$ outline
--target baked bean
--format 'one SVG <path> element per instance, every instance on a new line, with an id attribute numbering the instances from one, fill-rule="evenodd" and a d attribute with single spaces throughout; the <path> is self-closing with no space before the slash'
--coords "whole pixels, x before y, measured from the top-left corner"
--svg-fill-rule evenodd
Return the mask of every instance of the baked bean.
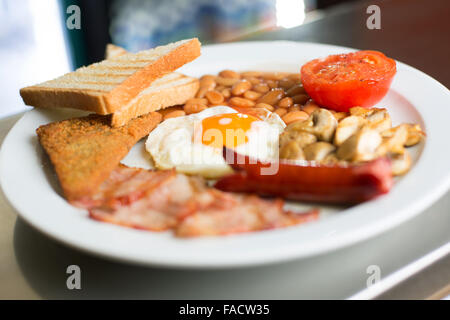
<path id="1" fill-rule="evenodd" d="M 312 104 L 308 104 L 303 107 L 302 110 L 303 111 L 309 114 L 310 114 L 315 111 L 315 110 L 319 108 L 316 104 L 310 103 Z"/>
<path id="2" fill-rule="evenodd" d="M 284 72 L 265 72 L 260 75 L 263 79 L 270 80 L 280 80 L 288 75 L 288 73 Z"/>
<path id="3" fill-rule="evenodd" d="M 240 74 L 232 70 L 224 70 L 219 73 L 220 78 L 221 77 L 226 78 L 231 78 L 240 79 Z"/>
<path id="4" fill-rule="evenodd" d="M 253 90 L 260 93 L 267 93 L 270 89 L 268 85 L 264 84 L 258 84 L 253 87 Z"/>
<path id="5" fill-rule="evenodd" d="M 261 76 L 262 72 L 258 71 L 246 71 L 241 73 L 242 77 L 246 78 L 251 77 L 257 77 Z"/>
<path id="6" fill-rule="evenodd" d="M 286 95 L 291 97 L 297 95 L 301 94 L 305 94 L 305 89 L 304 89 L 302 84 L 299 84 L 292 87 L 288 90 L 287 89 Z"/>
<path id="7" fill-rule="evenodd" d="M 216 86 L 216 80 L 215 82 L 216 77 L 215 76 L 208 75 L 201 77 L 201 78 L 199 82 L 199 86 L 202 87 L 206 87 L 210 89 L 211 90 L 215 88 Z"/>
<path id="8" fill-rule="evenodd" d="M 206 97 L 211 104 L 216 105 L 223 103 L 224 99 L 224 96 L 219 92 L 214 90 L 206 93 Z"/>
<path id="9" fill-rule="evenodd" d="M 200 78 L 200 82 L 208 82 L 215 81 L 216 76 L 212 75 L 204 75 Z"/>
<path id="10" fill-rule="evenodd" d="M 186 103 L 183 108 L 185 113 L 187 114 L 191 114 L 200 112 L 206 109 L 207 109 L 207 105 L 200 103 Z"/>
<path id="11" fill-rule="evenodd" d="M 286 77 L 288 78 L 295 81 L 295 82 L 299 82 L 301 81 L 301 77 L 300 73 L 294 73 L 290 74 Z"/>
<path id="12" fill-rule="evenodd" d="M 222 85 L 227 87 L 231 87 L 233 85 L 237 82 L 239 81 L 239 79 L 233 78 L 231 78 L 217 77 L 215 81 L 216 81 L 217 84 Z"/>
<path id="13" fill-rule="evenodd" d="M 257 108 L 255 107 L 248 110 L 248 114 L 249 114 L 256 117 L 260 119 L 266 118 L 267 116 L 267 112 L 268 110 L 264 108 Z"/>
<path id="14" fill-rule="evenodd" d="M 251 100 L 256 100 L 261 97 L 262 94 L 258 92 L 250 90 L 249 90 L 245 92 L 243 96 L 244 96 L 244 98 Z"/>
<path id="15" fill-rule="evenodd" d="M 286 97 L 282 99 L 278 102 L 278 107 L 284 108 L 288 108 L 292 106 L 294 103 L 292 98 L 290 97 Z"/>
<path id="16" fill-rule="evenodd" d="M 279 87 L 284 88 L 282 89 L 287 90 L 289 89 L 295 85 L 296 85 L 296 82 L 294 80 L 287 78 L 282 78 L 278 83 Z"/>
<path id="17" fill-rule="evenodd" d="M 301 111 L 301 107 L 297 104 L 294 104 L 294 105 L 288 108 L 288 112 L 299 111 Z"/>
<path id="18" fill-rule="evenodd" d="M 252 85 L 256 85 L 261 83 L 261 80 L 255 77 L 248 77 L 244 79 L 248 80 Z"/>
<path id="19" fill-rule="evenodd" d="M 279 108 L 274 111 L 274 112 L 280 116 L 281 117 L 282 117 L 287 113 L 287 109 L 283 108 Z"/>
<path id="20" fill-rule="evenodd" d="M 245 80 L 241 80 L 241 81 L 235 83 L 232 88 L 231 91 L 232 94 L 236 96 L 237 96 L 241 95 L 252 87 L 251 83 L 249 81 Z"/>
<path id="21" fill-rule="evenodd" d="M 214 87 L 209 88 L 209 87 L 204 86 L 200 86 L 200 87 L 196 94 L 196 98 L 204 98 L 206 93 L 207 92 L 214 89 Z"/>
<path id="22" fill-rule="evenodd" d="M 304 104 L 309 100 L 309 96 L 308 96 L 305 94 L 299 94 L 292 97 L 294 103 L 297 104 Z"/>
<path id="23" fill-rule="evenodd" d="M 224 89 L 221 91 L 221 92 L 225 99 L 226 97 L 226 99 L 229 98 L 231 95 L 231 90 L 228 88 Z"/>
<path id="24" fill-rule="evenodd" d="M 205 98 L 190 98 L 192 99 L 188 99 L 185 104 L 199 104 L 197 103 L 203 104 L 207 104 L 208 102 L 209 101 Z"/>
<path id="25" fill-rule="evenodd" d="M 278 82 L 273 80 L 268 80 L 266 83 L 271 89 L 278 88 Z"/>
<path id="26" fill-rule="evenodd" d="M 169 112 L 164 116 L 164 120 L 171 118 L 174 118 L 186 115 L 185 111 L 181 110 L 175 110 L 170 112 Z"/>
<path id="27" fill-rule="evenodd" d="M 265 94 L 260 98 L 259 98 L 257 102 L 260 103 L 266 103 L 271 105 L 275 105 L 283 98 L 285 93 L 284 92 L 282 89 L 273 89 Z"/>
<path id="28" fill-rule="evenodd" d="M 302 111 L 292 111 L 294 112 L 289 112 L 285 114 L 282 118 L 282 119 L 287 125 L 291 123 L 299 121 L 303 121 L 309 118 L 309 116 L 306 112 Z"/>
<path id="29" fill-rule="evenodd" d="M 220 92 L 223 91 L 223 90 L 228 88 L 228 87 L 221 85 L 220 85 L 216 87 L 215 90 Z"/>
<path id="30" fill-rule="evenodd" d="M 264 108 L 270 111 L 273 111 L 274 109 L 274 107 L 272 105 L 264 103 L 259 103 L 255 105 L 255 108 Z"/>
<path id="31" fill-rule="evenodd" d="M 246 108 L 255 106 L 255 102 L 244 98 L 238 97 L 232 97 L 229 101 L 229 103 L 233 106 L 237 107 L 241 107 Z"/>

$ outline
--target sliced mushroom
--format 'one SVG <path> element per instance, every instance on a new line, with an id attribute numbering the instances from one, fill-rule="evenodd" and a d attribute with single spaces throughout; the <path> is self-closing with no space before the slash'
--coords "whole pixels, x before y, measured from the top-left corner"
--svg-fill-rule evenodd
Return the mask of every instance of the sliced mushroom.
<path id="1" fill-rule="evenodd" d="M 304 151 L 305 159 L 311 161 L 316 161 L 320 162 L 321 161 L 329 154 L 333 152 L 336 148 L 335 146 L 327 142 L 320 141 L 322 142 L 317 142 L 309 145 L 305 147 L 303 151 Z"/>
<path id="2" fill-rule="evenodd" d="M 425 134 L 422 130 L 419 124 L 407 124 L 408 130 L 408 137 L 406 142 L 405 145 L 407 147 L 413 146 L 417 144 L 422 140 L 425 135 Z"/>
<path id="3" fill-rule="evenodd" d="M 402 154 L 405 152 L 404 145 L 406 144 L 408 137 L 408 125 L 403 124 L 396 127 L 391 130 L 385 131 L 382 133 L 383 141 L 376 151 L 379 156 L 383 156 L 388 153 L 397 154 Z"/>
<path id="4" fill-rule="evenodd" d="M 410 155 L 406 150 L 403 154 L 392 154 L 390 155 L 391 163 L 392 174 L 395 175 L 402 175 L 409 171 L 411 167 L 411 163 L 412 163 Z"/>
<path id="5" fill-rule="evenodd" d="M 280 158 L 284 159 L 297 160 L 304 160 L 305 156 L 303 150 L 295 140 L 291 140 L 284 145 L 280 148 Z"/>
<path id="6" fill-rule="evenodd" d="M 392 127 L 392 122 L 390 117 L 386 109 L 380 109 L 374 108 L 367 114 L 366 118 L 369 123 L 371 128 L 376 130 L 380 132 L 387 130 Z"/>
<path id="7" fill-rule="evenodd" d="M 370 112 L 370 109 L 365 108 L 356 106 L 358 107 L 353 107 L 349 109 L 350 116 L 351 115 L 360 116 L 365 118 Z"/>
<path id="8" fill-rule="evenodd" d="M 280 147 L 280 149 L 285 145 L 291 141 L 296 141 L 300 148 L 302 148 L 308 145 L 317 141 L 317 140 L 316 136 L 310 133 L 299 130 L 294 130 L 296 129 L 288 126 L 285 129 L 280 135 L 279 141 Z"/>
<path id="9" fill-rule="evenodd" d="M 383 120 L 386 116 L 386 115 L 390 116 L 385 108 L 373 108 L 371 109 L 366 109 L 367 111 L 365 115 L 365 118 L 370 122 L 375 122 Z"/>
<path id="10" fill-rule="evenodd" d="M 381 143 L 382 139 L 378 131 L 365 127 L 364 127 L 349 138 L 338 148 L 337 153 L 337 157 L 342 160 L 357 161 L 366 161 L 374 159 L 377 156 L 375 152 Z"/>
<path id="11" fill-rule="evenodd" d="M 398 128 L 398 126 L 394 127 L 388 129 L 381 132 L 381 136 L 384 138 L 388 138 L 392 137 Z"/>
<path id="12" fill-rule="evenodd" d="M 366 122 L 366 121 L 363 117 L 359 116 L 350 116 L 340 121 L 337 127 L 334 138 L 334 143 L 336 146 L 340 146 L 346 140 L 351 136 L 357 132 Z"/>
<path id="13" fill-rule="evenodd" d="M 312 113 L 308 119 L 298 124 L 298 129 L 315 135 L 318 139 L 322 141 L 331 142 L 335 132 L 337 125 L 337 121 L 331 112 L 323 108 L 319 108 Z"/>
<path id="14" fill-rule="evenodd" d="M 337 112 L 332 114 L 334 115 L 334 116 L 338 122 L 344 119 L 350 115 L 346 112 Z"/>

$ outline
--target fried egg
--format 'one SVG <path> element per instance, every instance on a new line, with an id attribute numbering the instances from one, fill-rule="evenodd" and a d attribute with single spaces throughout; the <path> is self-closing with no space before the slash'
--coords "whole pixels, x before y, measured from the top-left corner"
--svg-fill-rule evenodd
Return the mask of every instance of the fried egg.
<path id="1" fill-rule="evenodd" d="M 222 155 L 223 146 L 234 149 L 238 153 L 262 160 L 273 160 L 278 159 L 278 146 L 279 134 L 285 129 L 285 124 L 277 114 L 268 111 L 258 117 L 249 114 L 239 113 L 235 109 L 225 106 L 215 106 L 198 113 L 165 120 L 154 129 L 149 135 L 145 145 L 152 158 L 156 168 L 161 169 L 168 169 L 175 168 L 178 172 L 201 175 L 206 178 L 218 178 L 232 172 L 231 168 L 225 161 Z"/>

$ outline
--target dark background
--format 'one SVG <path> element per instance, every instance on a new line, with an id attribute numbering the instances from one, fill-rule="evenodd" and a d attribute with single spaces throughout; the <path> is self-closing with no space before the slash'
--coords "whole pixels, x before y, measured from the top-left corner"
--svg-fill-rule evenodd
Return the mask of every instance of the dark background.
<path id="1" fill-rule="evenodd" d="M 75 67 L 92 63 L 103 59 L 106 44 L 115 42 L 111 39 L 110 30 L 111 19 L 110 14 L 113 0 L 60 0 L 61 4 L 61 8 L 66 8 L 73 4 L 78 5 L 82 13 L 82 24 L 83 26 L 81 30 L 66 30 L 69 41 L 71 53 L 73 56 Z M 327 9 L 348 3 L 362 2 L 360 0 L 310 0 L 312 4 L 306 11 Z M 212 42 L 206 41 L 211 39 L 199 39 L 203 42 Z M 136 10 L 143 10 L 144 8 L 137 7 Z M 66 13 L 62 12 L 65 19 Z M 197 1 L 193 0 L 190 2 L 194 3 Z"/>
<path id="2" fill-rule="evenodd" d="M 3 103 L 0 107 L 0 117 L 27 110 L 18 93 L 20 88 L 54 78 L 74 69 L 103 59 L 106 44 L 112 42 L 132 52 L 191 37 L 198 37 L 203 44 L 237 41 L 268 40 L 287 40 L 316 42 L 365 49 L 379 50 L 391 57 L 408 64 L 430 75 L 449 88 L 450 84 L 449 58 L 450 54 L 450 0 L 231 0 L 48 0 L 44 1 L 26 0 L 0 0 L 0 97 Z M 366 11 L 368 6 L 374 4 L 379 5 L 381 13 L 381 30 L 369 30 L 365 24 L 369 15 Z M 69 15 L 65 10 L 72 4 L 79 5 L 81 14 L 81 29 L 69 30 L 65 25 Z M 283 12 L 289 16 L 278 17 L 279 3 L 294 7 Z M 293 23 L 286 25 L 282 23 L 286 19 Z M 304 9 L 297 5 L 304 4 Z"/>
<path id="3" fill-rule="evenodd" d="M 284 40 L 307 41 L 334 44 L 362 49 L 370 49 L 379 50 L 394 58 L 411 65 L 435 77 L 445 85 L 450 88 L 450 73 L 448 61 L 450 54 L 450 0 L 380 0 L 376 1 L 354 0 L 317 0 L 312 7 L 307 8 L 308 12 L 321 12 L 323 17 L 315 21 L 290 29 L 276 28 L 266 28 L 231 39 L 235 41 L 246 40 Z M 69 45 L 75 67 L 102 60 L 104 56 L 104 49 L 106 44 L 112 42 L 111 36 L 109 32 L 111 1 L 105 0 L 90 1 L 86 0 L 61 0 L 63 7 L 73 4 L 79 5 L 83 16 L 83 30 L 73 30 L 67 32 Z M 367 15 L 366 10 L 370 4 L 377 4 L 381 9 L 381 30 L 369 30 L 366 26 Z M 203 42 L 210 43 L 215 39 L 199 39 Z"/>

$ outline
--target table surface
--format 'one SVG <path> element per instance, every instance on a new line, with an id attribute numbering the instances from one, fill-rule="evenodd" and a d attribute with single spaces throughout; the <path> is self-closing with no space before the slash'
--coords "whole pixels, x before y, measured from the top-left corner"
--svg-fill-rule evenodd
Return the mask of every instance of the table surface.
<path id="1" fill-rule="evenodd" d="M 0 191 L 0 299 L 81 298 L 123 298 L 194 299 L 343 299 L 365 290 L 368 277 L 367 268 L 371 265 L 380 266 L 382 281 L 408 265 L 413 265 L 424 255 L 450 242 L 450 191 L 431 207 L 411 220 L 372 239 L 326 254 L 282 264 L 233 270 L 197 271 L 174 270 L 133 266 L 100 259 L 66 247 L 37 232 L 20 219 Z M 380 6 L 382 14 L 382 30 L 367 30 L 365 24 L 367 3 L 358 3 L 344 6 L 327 13 L 326 18 L 293 29 L 253 35 L 250 39 L 278 39 L 311 41 L 342 45 L 364 49 L 368 48 L 380 50 L 431 75 L 449 87 L 450 77 L 447 68 L 450 51 L 448 41 L 450 1 L 442 0 L 392 0 L 388 1 L 370 1 Z M 418 274 L 394 289 L 384 293 L 380 298 L 427 298 L 450 283 L 450 257 L 446 256 L 433 265 L 432 272 Z M 82 290 L 68 290 L 66 286 L 66 267 L 75 264 L 81 267 Z M 0 119 L 0 143 L 20 115 L 16 116 Z M 372 297 L 368 293 L 359 297 Z"/>

